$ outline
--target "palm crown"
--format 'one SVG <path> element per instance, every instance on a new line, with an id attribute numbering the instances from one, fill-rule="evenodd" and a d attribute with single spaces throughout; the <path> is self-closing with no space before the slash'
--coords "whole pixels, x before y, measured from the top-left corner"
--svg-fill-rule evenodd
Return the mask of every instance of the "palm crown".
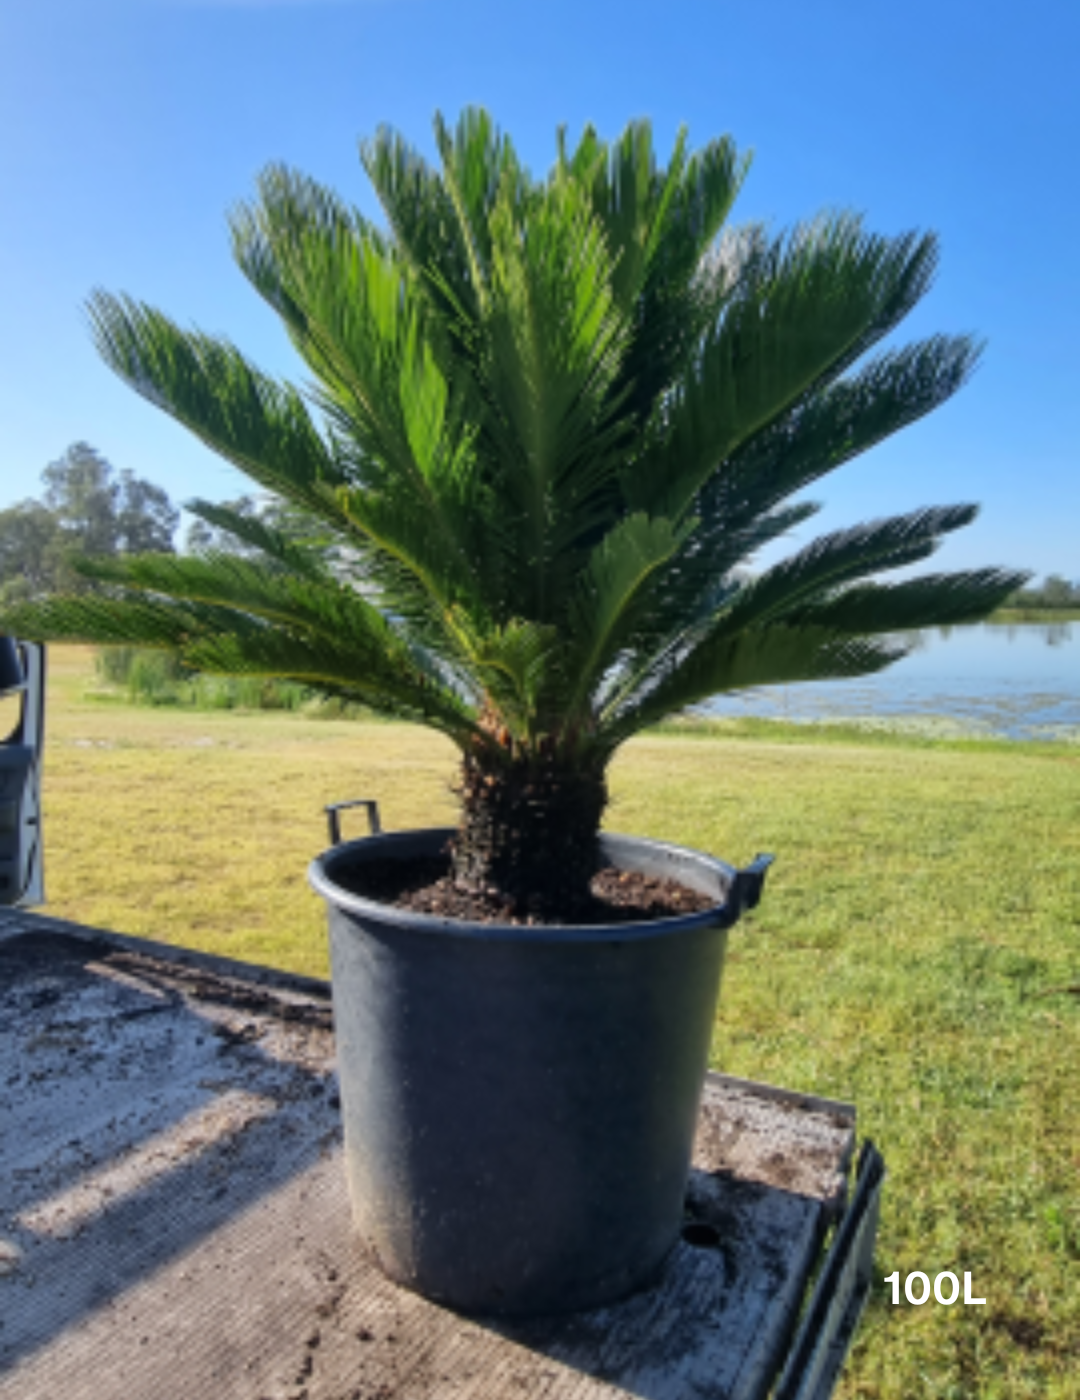
<path id="1" fill-rule="evenodd" d="M 260 177 L 257 200 L 231 216 L 232 250 L 244 274 L 275 310 L 314 378 L 305 392 L 262 375 L 226 340 L 182 329 L 160 312 L 128 298 L 96 293 L 89 304 L 99 352 L 120 376 L 277 497 L 319 518 L 345 548 L 333 554 L 301 545 L 250 517 L 198 500 L 188 509 L 259 552 L 83 561 L 83 571 L 110 587 L 103 597 L 43 600 L 6 613 L 4 627 L 28 635 L 171 647 L 199 670 L 279 675 L 442 730 L 462 749 L 464 818 L 454 857 L 459 882 L 497 889 L 516 903 L 572 904 L 591 871 L 609 757 L 640 728 L 724 690 L 876 672 L 905 651 L 882 633 L 984 617 L 1022 578 L 991 568 L 880 583 L 870 576 L 918 561 L 976 514 L 971 504 L 921 510 L 824 536 L 753 578 L 737 567 L 815 511 L 792 494 L 944 401 L 969 377 L 980 349 L 970 338 L 941 336 L 865 358 L 927 291 L 938 256 L 932 235 L 874 236 L 855 215 L 827 215 L 774 238 L 758 227 L 724 230 L 747 165 L 726 137 L 691 155 L 681 134 L 666 169 L 657 164 L 648 123 L 634 123 L 611 145 L 588 128 L 573 151 L 560 132 L 556 162 L 546 180 L 533 179 L 484 111 L 467 111 L 452 132 L 437 118 L 438 170 L 386 129 L 362 147 L 362 160 L 387 216 L 384 231 L 310 179 L 275 165 Z"/>

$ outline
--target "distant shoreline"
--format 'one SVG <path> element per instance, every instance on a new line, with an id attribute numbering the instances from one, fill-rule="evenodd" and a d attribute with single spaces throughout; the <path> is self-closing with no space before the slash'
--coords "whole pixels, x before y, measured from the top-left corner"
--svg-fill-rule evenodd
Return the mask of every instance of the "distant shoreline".
<path id="1" fill-rule="evenodd" d="M 1032 608 L 1010 607 L 997 610 L 987 620 L 991 623 L 1028 623 L 1047 624 L 1080 621 L 1080 608 Z"/>

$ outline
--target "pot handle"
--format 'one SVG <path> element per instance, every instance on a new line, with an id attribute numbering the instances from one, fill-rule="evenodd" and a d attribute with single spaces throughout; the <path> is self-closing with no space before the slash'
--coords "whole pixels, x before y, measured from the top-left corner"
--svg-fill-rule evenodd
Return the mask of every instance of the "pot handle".
<path id="1" fill-rule="evenodd" d="M 759 903 L 766 875 L 776 856 L 769 854 L 758 854 L 746 868 L 737 871 L 728 896 L 728 903 L 740 914 L 745 910 L 755 908 Z"/>
<path id="2" fill-rule="evenodd" d="M 324 809 L 327 815 L 331 845 L 335 846 L 341 843 L 340 814 L 341 810 L 362 806 L 366 808 L 370 835 L 379 835 L 382 830 L 378 810 L 377 801 L 372 799 L 353 799 L 326 805 Z"/>

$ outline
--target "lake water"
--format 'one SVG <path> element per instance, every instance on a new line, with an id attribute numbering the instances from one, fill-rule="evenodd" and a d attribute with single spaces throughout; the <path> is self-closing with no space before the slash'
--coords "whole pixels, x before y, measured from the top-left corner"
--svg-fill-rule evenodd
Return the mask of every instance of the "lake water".
<path id="1" fill-rule="evenodd" d="M 1080 742 L 1080 621 L 1050 624 L 983 624 L 969 627 L 934 629 L 916 634 L 916 651 L 878 676 L 841 682 L 815 682 L 721 697 L 705 706 L 709 714 L 777 718 L 800 722 L 820 722 L 832 719 L 853 720 L 865 726 L 912 729 L 941 733 L 977 733 L 1021 739 L 1062 739 Z"/>

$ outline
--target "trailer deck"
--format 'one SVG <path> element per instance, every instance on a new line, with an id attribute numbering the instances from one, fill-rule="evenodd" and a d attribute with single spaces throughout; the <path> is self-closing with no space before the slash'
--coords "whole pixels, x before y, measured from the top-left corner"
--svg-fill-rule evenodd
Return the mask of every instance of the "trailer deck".
<path id="1" fill-rule="evenodd" d="M 349 1234 L 329 984 L 15 911 L 0 913 L 0 1400 L 146 1400 L 207 1395 L 219 1400 L 482 1400 L 515 1395 L 562 1400 L 755 1400 L 770 1393 L 786 1363 L 778 1394 L 827 1396 L 858 1316 L 873 1239 L 873 1208 L 856 1223 L 844 1208 L 856 1133 L 853 1107 L 710 1074 L 704 1094 L 683 1235 L 657 1288 L 592 1312 L 524 1322 L 462 1317 L 391 1285 L 360 1252 Z M 800 1335 L 795 1328 L 830 1224 L 857 1240 L 825 1265 L 837 1279 L 812 1297 Z"/>

